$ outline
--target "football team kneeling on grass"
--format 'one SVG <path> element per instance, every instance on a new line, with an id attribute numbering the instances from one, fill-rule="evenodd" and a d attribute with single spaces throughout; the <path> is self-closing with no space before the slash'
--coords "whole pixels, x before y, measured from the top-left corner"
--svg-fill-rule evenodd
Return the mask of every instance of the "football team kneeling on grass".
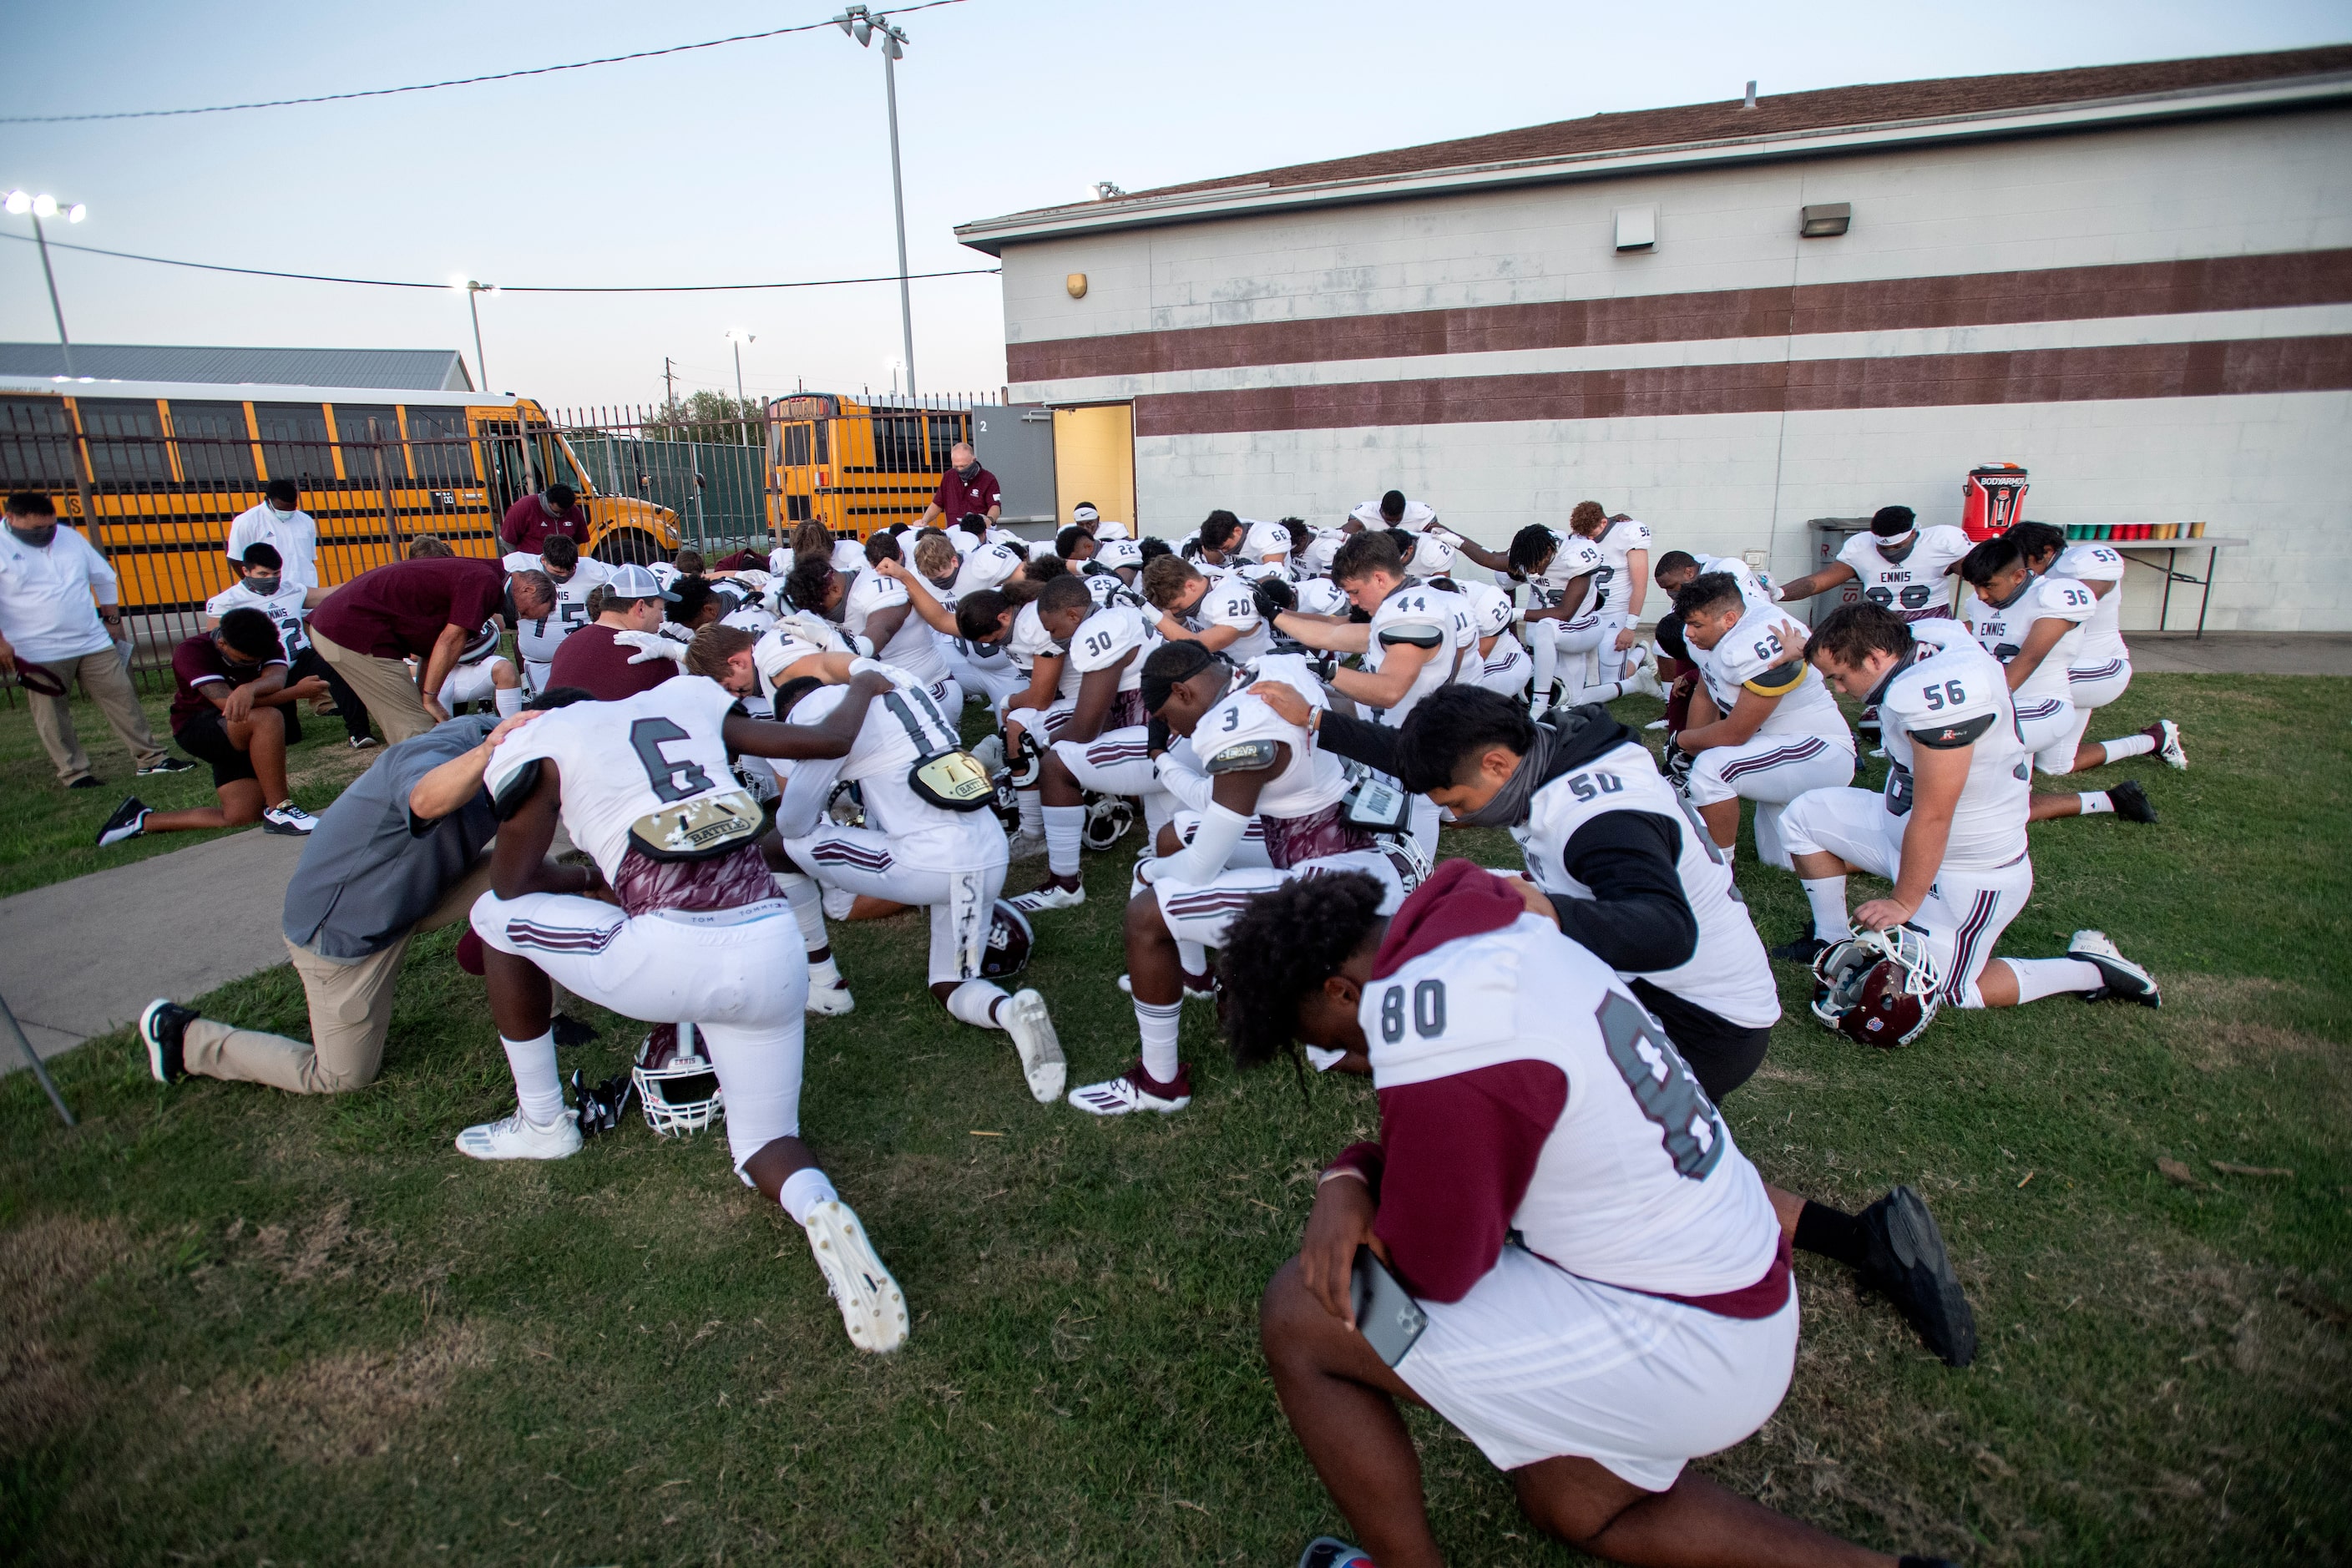
<path id="1" fill-rule="evenodd" d="M 1318 1540 L 1306 1563 L 1436 1563 L 1401 1398 L 1432 1407 L 1510 1476 L 1532 1521 L 1601 1557 L 1649 1563 L 1889 1562 L 1729 1494 L 1685 1467 L 1758 1431 L 1788 1390 L 1799 1330 L 1792 1248 L 1842 1263 L 1955 1368 L 1974 1355 L 1972 1314 L 1932 1215 L 1907 1184 L 1853 1214 L 1764 1183 L 1717 1110 L 1760 1066 L 1781 1010 L 1772 959 L 1810 966 L 1814 1017 L 1864 1044 L 1909 1045 L 1943 1007 L 2010 1006 L 2066 994 L 2158 1005 L 2157 983 L 2099 931 L 2079 931 L 2061 956 L 1995 955 L 2032 888 L 2028 823 L 2082 813 L 2155 820 L 2135 781 L 2084 794 L 2036 794 L 2032 782 L 2148 753 L 2186 767 L 2175 725 L 2086 743 L 2091 716 L 2128 685 L 2117 554 L 2030 523 L 1979 543 L 1890 506 L 1823 571 L 1778 585 L 1740 559 L 1652 552 L 1648 528 L 1589 501 L 1489 551 L 1393 490 L 1328 530 L 1215 512 L 1176 550 L 1095 516 L 1035 546 L 981 517 L 842 544 L 810 528 L 760 569 L 664 580 L 670 626 L 616 633 L 632 662 L 677 668 L 629 695 L 548 689 L 436 787 L 485 790 L 499 817 L 490 888 L 470 915 L 518 1108 L 457 1140 L 479 1160 L 565 1157 L 634 1100 L 661 1131 L 724 1125 L 738 1173 L 801 1223 L 856 1346 L 887 1352 L 909 1332 L 904 1294 L 800 1134 L 805 1021 L 854 1008 L 826 920 L 927 910 L 930 993 L 959 1024 L 1004 1036 L 1032 1095 L 1097 1116 L 1186 1110 L 1193 1087 L 1178 1042 L 1186 1002 L 1213 1005 L 1242 1067 L 1285 1057 L 1374 1079 L 1381 1131 L 1324 1170 L 1300 1250 L 1265 1289 L 1262 1340 L 1284 1412 L 1362 1547 Z M 1123 931 L 1137 1040 L 1123 1071 L 1074 1087 L 1045 997 L 1007 985 L 1061 912 L 1086 903 L 1085 853 L 1131 855 Z M 567 1096 L 556 1062 L 554 984 L 654 1027 L 631 1077 Z M 1733 880 L 1743 800 L 1758 859 L 1799 879 L 1811 927 L 1769 952 Z M 1520 875 L 1439 858 L 1443 824 L 1507 829 L 1525 854 Z M 1666 699 L 1663 757 L 1604 706 L 1627 693 Z M 1783 606 L 1852 582 L 1860 593 L 1807 626 Z M 1884 787 L 1853 788 L 1862 745 L 1874 738 Z M 1654 583 L 1673 603 L 1646 642 L 1636 626 Z M 526 652 L 534 688 L 549 683 L 546 622 Z M 1034 887 L 1005 896 L 1011 863 L 1043 854 Z M 966 749 L 965 705 L 985 708 L 994 732 Z M 1853 872 L 1891 887 L 1850 909 Z M 1860 741 L 1836 698 L 1863 705 Z"/>

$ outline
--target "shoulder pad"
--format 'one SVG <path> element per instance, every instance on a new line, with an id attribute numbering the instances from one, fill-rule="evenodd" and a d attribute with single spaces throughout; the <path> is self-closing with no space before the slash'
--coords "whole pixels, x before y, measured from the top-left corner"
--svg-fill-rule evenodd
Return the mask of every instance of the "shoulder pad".
<path id="1" fill-rule="evenodd" d="M 1418 620 L 1401 620 L 1381 628 L 1378 638 L 1383 646 L 1411 646 L 1432 651 L 1444 646 L 1447 640 L 1445 629 L 1435 622 Z"/>
<path id="2" fill-rule="evenodd" d="M 1800 658 L 1771 667 L 1743 682 L 1747 689 L 1760 695 L 1772 696 L 1783 695 L 1798 687 L 1805 678 L 1809 667 Z"/>
<path id="3" fill-rule="evenodd" d="M 1223 747 L 1210 755 L 1204 763 L 1205 771 L 1212 774 L 1237 772 L 1263 771 L 1274 765 L 1280 742 L 1271 739 L 1257 739 L 1240 742 Z"/>
<path id="4" fill-rule="evenodd" d="M 1999 715 L 1985 713 L 1964 719 L 1958 719 L 1923 730 L 1914 730 L 1906 731 L 1916 744 L 1937 750 L 1958 749 L 1970 745 L 1992 727 Z"/>
<path id="5" fill-rule="evenodd" d="M 536 791 L 542 775 L 541 759 L 534 757 L 524 762 L 499 782 L 492 796 L 494 816 L 502 822 L 513 817 Z"/>

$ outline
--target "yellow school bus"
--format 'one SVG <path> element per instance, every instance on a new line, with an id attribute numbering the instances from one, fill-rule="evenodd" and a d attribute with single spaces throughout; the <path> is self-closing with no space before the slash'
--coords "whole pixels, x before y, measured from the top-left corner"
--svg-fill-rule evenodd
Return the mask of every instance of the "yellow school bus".
<path id="1" fill-rule="evenodd" d="M 768 405 L 768 520 L 779 541 L 803 521 L 817 520 L 838 538 L 864 538 L 881 527 L 918 519 L 934 496 L 955 443 L 971 439 L 969 410 L 863 404 L 830 394 L 799 394 L 772 400 Z"/>
<path id="2" fill-rule="evenodd" d="M 637 498 L 603 494 L 537 403 L 457 393 L 190 384 L 73 381 L 0 377 L 0 490 L 48 492 L 63 519 L 82 529 L 121 575 L 124 607 L 145 612 L 192 611 L 236 580 L 223 552 L 231 521 L 261 500 L 267 480 L 292 479 L 318 528 L 320 580 L 329 587 L 396 558 L 420 533 L 443 537 L 459 554 L 496 557 L 504 552 L 496 530 L 509 505 L 551 482 L 570 484 L 591 521 L 590 551 L 601 559 L 645 561 L 667 556 L 679 543 L 676 512 Z"/>

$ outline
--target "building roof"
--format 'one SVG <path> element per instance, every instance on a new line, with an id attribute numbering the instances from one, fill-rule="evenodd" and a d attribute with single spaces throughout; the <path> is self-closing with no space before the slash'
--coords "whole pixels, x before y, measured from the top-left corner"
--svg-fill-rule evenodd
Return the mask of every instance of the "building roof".
<path id="1" fill-rule="evenodd" d="M 255 384 L 386 390 L 469 391 L 474 388 L 460 353 L 452 350 L 327 349 L 75 343 L 72 348 L 75 374 L 106 380 L 232 384 Z M 56 343 L 0 342 L 0 376 L 54 377 L 67 375 L 64 350 Z"/>
<path id="2" fill-rule="evenodd" d="M 1266 211 L 1302 205 L 1308 191 L 1339 199 L 1377 199 L 1469 177 L 1565 178 L 1671 161 L 1685 164 L 1743 156 L 1785 156 L 1852 150 L 1859 140 L 1919 140 L 1921 132 L 1979 135 L 2078 128 L 2039 111 L 2100 107 L 2125 111 L 2102 114 L 2093 122 L 2113 123 L 2154 113 L 2223 112 L 2257 106 L 2242 89 L 2352 76 L 2352 44 L 2304 49 L 1992 76 L 1872 84 L 1759 97 L 1750 110 L 1739 99 L 1587 117 L 1477 136 L 1122 194 L 1106 200 L 1057 205 L 959 226 L 958 237 L 992 254 L 1009 240 L 1185 220 L 1220 205 Z"/>

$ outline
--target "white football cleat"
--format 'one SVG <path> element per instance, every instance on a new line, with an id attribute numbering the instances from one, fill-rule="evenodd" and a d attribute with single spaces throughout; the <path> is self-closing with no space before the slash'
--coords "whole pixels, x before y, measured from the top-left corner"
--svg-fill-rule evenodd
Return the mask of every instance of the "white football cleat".
<path id="1" fill-rule="evenodd" d="M 1046 853 L 1046 845 L 1042 832 L 1023 832 L 1013 835 L 1008 840 L 1009 863 L 1033 858 Z"/>
<path id="2" fill-rule="evenodd" d="M 1067 1064 L 1043 995 L 1034 989 L 1024 989 L 1013 994 L 1006 1002 L 1002 1021 L 1014 1046 L 1030 1091 L 1038 1102 L 1049 1104 L 1061 1097 L 1066 1083 Z"/>
<path id="3" fill-rule="evenodd" d="M 2094 929 L 2075 931 L 2069 944 L 2066 956 L 2088 963 L 2098 968 L 2107 984 L 2102 992 L 2085 994 L 2093 1000 L 2107 997 L 2136 1001 L 2144 1007 L 2161 1007 L 2160 993 L 2157 982 L 2146 969 L 2124 957 L 2115 943 L 2104 933 Z"/>
<path id="4" fill-rule="evenodd" d="M 855 1005 L 854 996 L 845 981 L 829 985 L 811 984 L 804 1010 L 810 1016 L 844 1016 L 853 1012 Z"/>
<path id="5" fill-rule="evenodd" d="M 2171 720 L 2160 720 L 2144 731 L 2157 742 L 2156 754 L 2174 770 L 2186 771 L 2189 765 L 2180 742 L 2179 725 Z"/>
<path id="6" fill-rule="evenodd" d="M 1664 692 L 1652 666 L 1645 664 L 1621 681 L 1621 695 L 1638 695 L 1663 700 Z"/>
<path id="7" fill-rule="evenodd" d="M 1171 1114 L 1190 1105 L 1189 1070 L 1181 1067 L 1173 1083 L 1147 1088 L 1140 1063 L 1116 1079 L 1071 1090 L 1067 1098 L 1071 1104 L 1094 1115 L 1109 1117 L 1144 1110 Z"/>
<path id="8" fill-rule="evenodd" d="M 1185 974 L 1182 978 L 1183 998 L 1188 1001 L 1213 1002 L 1216 999 L 1216 981 L 1213 974 L 1202 975 Z M 1132 996 L 1131 976 L 1122 973 L 1118 978 L 1117 984 L 1122 993 Z"/>
<path id="9" fill-rule="evenodd" d="M 813 1254 L 840 1310 L 848 1337 L 858 1350 L 886 1354 L 898 1348 L 908 1336 L 909 1321 L 902 1291 L 875 1251 L 856 1214 L 836 1199 L 816 1204 L 803 1225 Z"/>
<path id="10" fill-rule="evenodd" d="M 479 1160 L 551 1160 L 567 1158 L 580 1150 L 583 1141 L 575 1110 L 568 1107 L 556 1122 L 544 1126 L 530 1121 L 518 1112 L 497 1121 L 467 1127 L 455 1141 L 459 1152 Z"/>
<path id="11" fill-rule="evenodd" d="M 970 749 L 970 754 L 981 763 L 983 771 L 992 777 L 1005 769 L 1006 758 L 1003 738 L 1001 732 L 985 736 Z"/>
<path id="12" fill-rule="evenodd" d="M 1036 889 L 1012 898 L 1007 900 L 1013 907 L 1025 914 L 1079 907 L 1087 900 L 1084 886 L 1067 888 L 1051 882 Z"/>

